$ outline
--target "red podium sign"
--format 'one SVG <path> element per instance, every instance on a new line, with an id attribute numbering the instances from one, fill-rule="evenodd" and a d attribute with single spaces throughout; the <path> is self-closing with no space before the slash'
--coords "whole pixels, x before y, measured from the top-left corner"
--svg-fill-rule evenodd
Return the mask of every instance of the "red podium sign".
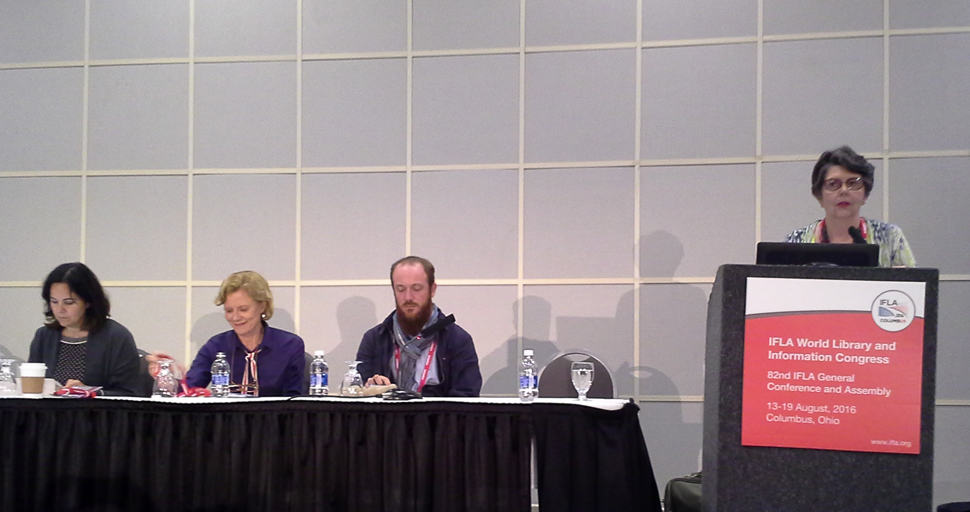
<path id="1" fill-rule="evenodd" d="M 748 277 L 747 284 L 742 399 L 742 445 L 919 454 L 925 284 L 921 282 L 895 281 L 860 281 Z"/>

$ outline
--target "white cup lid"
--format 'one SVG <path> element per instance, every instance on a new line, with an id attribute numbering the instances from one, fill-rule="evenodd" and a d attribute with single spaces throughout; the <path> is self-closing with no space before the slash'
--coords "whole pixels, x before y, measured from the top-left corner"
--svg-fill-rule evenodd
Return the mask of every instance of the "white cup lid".
<path id="1" fill-rule="evenodd" d="M 32 377 L 44 377 L 47 369 L 46 363 L 35 363 L 25 362 L 20 364 L 20 372 L 21 376 Z"/>

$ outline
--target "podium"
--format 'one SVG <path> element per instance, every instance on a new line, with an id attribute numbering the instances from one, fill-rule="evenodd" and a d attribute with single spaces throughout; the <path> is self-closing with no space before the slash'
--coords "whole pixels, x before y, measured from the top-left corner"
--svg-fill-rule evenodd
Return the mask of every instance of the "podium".
<path id="1" fill-rule="evenodd" d="M 705 383 L 703 459 L 703 511 L 820 511 L 931 510 L 937 323 L 938 270 L 843 267 L 724 265 L 718 269 L 708 308 Z"/>

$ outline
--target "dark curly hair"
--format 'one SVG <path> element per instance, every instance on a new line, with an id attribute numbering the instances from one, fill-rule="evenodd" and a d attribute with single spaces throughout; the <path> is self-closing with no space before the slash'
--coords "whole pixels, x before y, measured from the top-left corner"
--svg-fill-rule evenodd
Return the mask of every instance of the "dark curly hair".
<path id="1" fill-rule="evenodd" d="M 849 146 L 842 146 L 835 149 L 823 152 L 816 163 L 812 173 L 812 194 L 817 198 L 821 198 L 821 189 L 829 168 L 833 166 L 840 166 L 851 172 L 861 175 L 865 189 L 865 197 L 868 197 L 874 185 L 874 167 L 862 156 L 857 153 Z"/>

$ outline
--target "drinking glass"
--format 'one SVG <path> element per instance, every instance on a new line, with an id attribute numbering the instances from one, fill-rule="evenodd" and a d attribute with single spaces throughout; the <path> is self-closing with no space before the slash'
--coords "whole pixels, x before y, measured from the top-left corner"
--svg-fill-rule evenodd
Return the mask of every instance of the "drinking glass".
<path id="1" fill-rule="evenodd" d="M 349 366 L 342 380 L 340 394 L 344 396 L 361 396 L 363 389 L 363 382 L 357 368 L 361 361 L 344 361 Z"/>
<path id="2" fill-rule="evenodd" d="M 586 395 L 592 384 L 594 376 L 594 367 L 592 362 L 573 362 L 571 365 L 571 378 L 573 386 L 577 390 L 579 400 L 588 400 Z"/>
<path id="3" fill-rule="evenodd" d="M 153 386 L 152 396 L 161 397 L 174 397 L 178 392 L 179 383 L 172 370 L 173 359 L 162 358 L 158 360 L 159 368 Z"/>
<path id="4" fill-rule="evenodd" d="M 11 366 L 14 360 L 8 359 L 0 359 L 0 395 L 11 395 L 16 394 L 16 386 L 12 369 Z"/>

